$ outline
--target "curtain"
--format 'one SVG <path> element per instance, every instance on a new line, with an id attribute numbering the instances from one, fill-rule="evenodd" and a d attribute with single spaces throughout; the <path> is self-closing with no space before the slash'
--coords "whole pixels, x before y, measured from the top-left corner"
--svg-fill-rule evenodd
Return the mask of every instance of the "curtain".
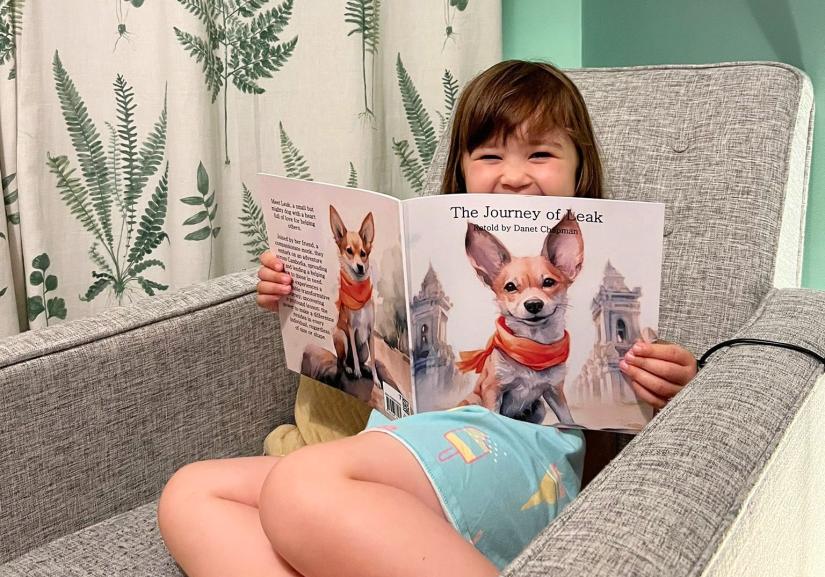
<path id="1" fill-rule="evenodd" d="M 462 84 L 501 57 L 501 3 L 475 0 L 213 0 L 0 0 L 0 170 L 5 218 L 0 218 L 0 337 L 76 319 L 253 265 L 266 244 L 262 215 L 254 196 L 257 171 L 379 190 L 402 198 L 417 195 L 439 136 L 444 129 Z"/>

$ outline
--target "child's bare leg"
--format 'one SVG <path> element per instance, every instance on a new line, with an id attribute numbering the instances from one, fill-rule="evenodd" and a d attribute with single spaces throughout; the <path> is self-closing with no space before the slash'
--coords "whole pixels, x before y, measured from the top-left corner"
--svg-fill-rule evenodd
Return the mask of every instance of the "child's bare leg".
<path id="1" fill-rule="evenodd" d="M 399 441 L 381 432 L 373 432 L 337 441 L 306 447 L 284 458 L 266 479 L 260 497 L 261 522 L 276 551 L 303 575 L 311 577 L 347 577 L 466 576 L 481 577 L 498 575 L 497 569 L 455 530 L 445 518 L 437 497 L 419 463 Z"/>
<path id="2" fill-rule="evenodd" d="M 262 529 L 258 507 L 258 499 L 264 480 L 278 461 L 276 457 L 246 457 L 240 458 L 196 462 L 182 468 L 173 476 L 165 487 L 158 506 L 158 521 L 162 535 L 170 552 L 189 577 L 241 575 L 245 577 L 295 577 L 299 575 L 276 554 Z"/>

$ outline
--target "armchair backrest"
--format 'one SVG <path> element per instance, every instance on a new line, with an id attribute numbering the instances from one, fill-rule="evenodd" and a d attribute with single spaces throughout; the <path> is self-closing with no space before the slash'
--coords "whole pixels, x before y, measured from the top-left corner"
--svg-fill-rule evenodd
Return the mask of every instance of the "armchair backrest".
<path id="1" fill-rule="evenodd" d="M 660 336 L 683 344 L 697 354 L 736 332 L 750 318 L 771 287 L 799 287 L 813 121 L 813 95 L 810 81 L 800 70 L 779 63 L 731 63 L 710 65 L 583 69 L 566 71 L 580 89 L 587 103 L 601 150 L 608 198 L 666 202 L 666 216 L 660 322 Z M 428 175 L 425 194 L 438 194 L 447 152 L 448 136 L 445 132 Z"/>

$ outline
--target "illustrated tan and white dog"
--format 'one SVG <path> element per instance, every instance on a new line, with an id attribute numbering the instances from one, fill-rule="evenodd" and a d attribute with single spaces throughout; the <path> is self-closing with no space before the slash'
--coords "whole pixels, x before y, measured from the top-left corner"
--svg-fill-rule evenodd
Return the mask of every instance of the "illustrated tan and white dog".
<path id="1" fill-rule="evenodd" d="M 584 245 L 580 228 L 572 212 L 568 211 L 566 215 L 545 237 L 540 255 L 514 258 L 505 246 L 491 233 L 469 222 L 465 238 L 466 254 L 481 280 L 493 291 L 501 314 L 496 321 L 495 331 L 486 348 L 478 351 L 462 352 L 458 367 L 463 373 L 474 369 L 479 375 L 474 390 L 462 404 L 479 404 L 509 417 L 541 424 L 546 413 L 544 399 L 562 424 L 574 424 L 563 391 L 569 347 L 569 335 L 565 329 L 568 289 L 579 273 L 583 262 Z"/>
<path id="2" fill-rule="evenodd" d="M 339 376 L 343 372 L 357 379 L 362 377 L 364 367 L 369 370 L 374 386 L 381 388 L 376 369 L 374 330 L 375 314 L 372 293 L 369 259 L 375 235 L 374 219 L 371 212 L 365 216 L 358 232 L 348 230 L 334 207 L 330 204 L 330 224 L 339 255 L 340 271 L 339 297 L 337 304 L 339 316 L 332 335 L 337 358 Z"/>

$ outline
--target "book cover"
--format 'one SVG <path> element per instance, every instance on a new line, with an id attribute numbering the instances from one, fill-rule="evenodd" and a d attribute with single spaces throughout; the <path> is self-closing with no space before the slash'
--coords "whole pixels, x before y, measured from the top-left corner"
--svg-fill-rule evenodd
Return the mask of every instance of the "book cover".
<path id="1" fill-rule="evenodd" d="M 259 188 L 273 252 L 285 261 L 295 289 L 280 309 L 285 354 L 289 368 L 351 393 L 392 417 L 477 403 L 513 418 L 541 424 L 637 432 L 652 418 L 653 409 L 638 399 L 617 366 L 623 355 L 647 330 L 655 334 L 658 322 L 664 211 L 663 204 L 593 199 L 484 194 L 446 195 L 401 201 L 381 193 L 262 175 Z"/>

